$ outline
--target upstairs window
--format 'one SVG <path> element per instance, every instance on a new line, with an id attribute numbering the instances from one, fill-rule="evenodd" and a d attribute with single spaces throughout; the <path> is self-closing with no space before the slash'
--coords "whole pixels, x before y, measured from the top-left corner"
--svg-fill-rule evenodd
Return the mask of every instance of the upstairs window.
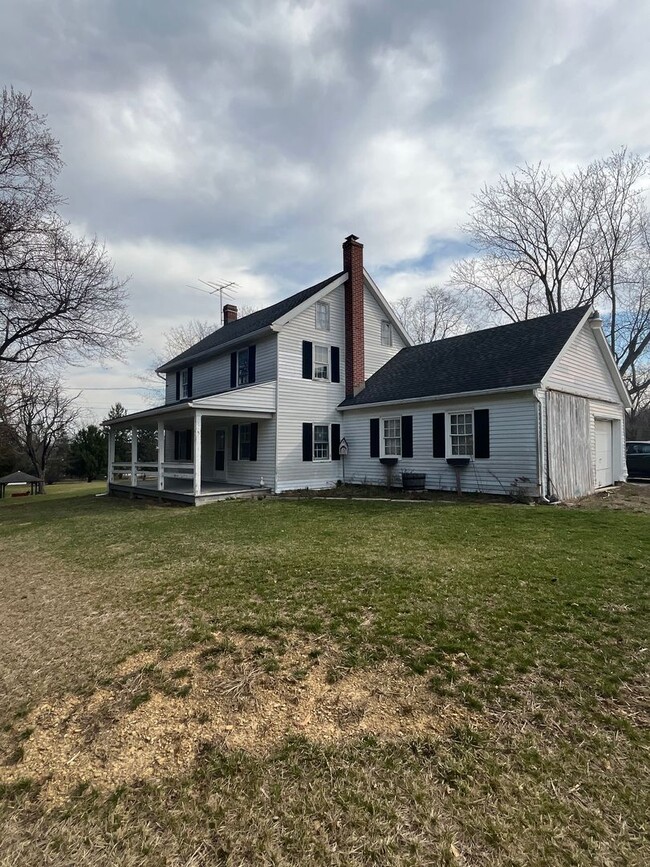
<path id="1" fill-rule="evenodd" d="M 313 379 L 329 380 L 330 376 L 330 358 L 329 347 L 316 345 L 314 347 L 314 352 Z"/>
<path id="2" fill-rule="evenodd" d="M 190 367 L 179 370 L 176 371 L 175 396 L 176 400 L 183 400 L 191 398 L 193 390 L 192 383 L 193 375 L 192 377 L 193 369 Z"/>
<path id="3" fill-rule="evenodd" d="M 474 454 L 474 445 L 473 412 L 466 413 L 452 413 L 449 418 L 450 424 L 449 428 L 450 432 L 451 456 L 467 456 L 472 457 Z"/>
<path id="4" fill-rule="evenodd" d="M 189 397 L 189 376 L 188 369 L 186 368 L 181 370 L 180 385 L 180 395 L 181 399 L 185 399 Z"/>
<path id="5" fill-rule="evenodd" d="M 401 428 L 401 417 L 382 419 L 382 435 L 383 456 L 390 457 L 400 457 L 402 453 Z"/>
<path id="6" fill-rule="evenodd" d="M 314 425 L 313 432 L 313 461 L 325 461 L 330 459 L 329 425 Z"/>
<path id="7" fill-rule="evenodd" d="M 315 306 L 315 326 L 317 330 L 330 331 L 330 305 L 326 302 L 318 301 Z"/>
<path id="8" fill-rule="evenodd" d="M 250 376 L 249 357 L 249 350 L 248 348 L 240 350 L 237 355 L 237 369 L 238 373 L 237 378 L 237 382 L 239 386 L 248 384 Z"/>
<path id="9" fill-rule="evenodd" d="M 382 320 L 381 325 L 381 344 L 385 346 L 392 346 L 393 341 L 392 324 L 387 320 Z"/>

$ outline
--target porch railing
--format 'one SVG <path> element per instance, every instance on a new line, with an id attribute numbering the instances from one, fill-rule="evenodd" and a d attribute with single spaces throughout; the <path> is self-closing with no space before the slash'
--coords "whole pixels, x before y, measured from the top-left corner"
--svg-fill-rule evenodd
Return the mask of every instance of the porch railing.
<path id="1" fill-rule="evenodd" d="M 187 481 L 194 484 L 195 466 L 193 462 L 175 462 L 162 462 L 160 470 L 157 462 L 114 462 L 111 468 L 110 481 L 117 483 L 123 483 L 137 486 L 139 482 L 151 482 L 150 486 L 155 486 L 163 490 L 165 479 L 174 479 Z M 161 484 L 161 473 L 163 484 Z"/>

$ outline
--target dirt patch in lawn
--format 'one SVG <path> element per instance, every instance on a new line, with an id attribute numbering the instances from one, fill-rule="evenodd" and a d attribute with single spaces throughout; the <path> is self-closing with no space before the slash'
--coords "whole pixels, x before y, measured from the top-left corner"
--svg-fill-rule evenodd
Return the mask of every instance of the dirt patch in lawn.
<path id="1" fill-rule="evenodd" d="M 650 480 L 646 482 L 630 482 L 600 491 L 592 495 L 570 503 L 565 504 L 565 508 L 582 509 L 603 509 L 623 511 L 628 511 L 645 514 L 650 514 Z"/>
<path id="2" fill-rule="evenodd" d="M 69 695 L 55 703 L 43 703 L 21 722 L 26 732 L 18 758 L 0 768 L 0 782 L 11 783 L 26 777 L 41 783 L 43 801 L 51 806 L 61 803 L 82 783 L 105 791 L 140 780 L 155 780 L 189 770 L 206 745 L 263 755 L 289 737 L 300 736 L 315 743 L 334 743 L 369 735 L 388 740 L 438 735 L 469 719 L 470 712 L 433 694 L 425 678 L 412 674 L 399 662 L 386 662 L 370 669 L 340 670 L 340 656 L 334 649 L 293 637 L 280 647 L 259 644 L 259 638 L 214 636 L 216 642 L 162 659 L 155 653 L 136 654 L 117 669 L 113 680 L 87 697 Z"/>

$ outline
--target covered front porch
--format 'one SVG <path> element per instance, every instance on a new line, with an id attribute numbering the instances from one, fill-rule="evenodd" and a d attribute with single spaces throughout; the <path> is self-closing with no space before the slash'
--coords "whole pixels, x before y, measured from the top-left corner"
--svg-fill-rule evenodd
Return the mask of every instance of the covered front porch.
<path id="1" fill-rule="evenodd" d="M 110 494 L 144 497 L 200 505 L 220 499 L 257 496 L 274 489 L 274 465 L 267 458 L 274 454 L 275 432 L 274 412 L 236 409 L 236 413 L 201 405 L 197 402 L 163 407 L 108 422 L 108 490 Z"/>

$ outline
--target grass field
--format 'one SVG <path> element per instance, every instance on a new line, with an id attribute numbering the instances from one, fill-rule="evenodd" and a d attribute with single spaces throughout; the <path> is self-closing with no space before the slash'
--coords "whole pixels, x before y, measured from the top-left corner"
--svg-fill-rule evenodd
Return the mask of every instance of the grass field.
<path id="1" fill-rule="evenodd" d="M 9 865 L 464 865 L 644 865 L 650 863 L 648 828 L 648 576 L 650 572 L 650 520 L 635 489 L 613 510 L 600 501 L 575 509 L 464 502 L 234 501 L 192 510 L 95 497 L 102 485 L 53 486 L 44 497 L 0 501 L 0 865 Z"/>

